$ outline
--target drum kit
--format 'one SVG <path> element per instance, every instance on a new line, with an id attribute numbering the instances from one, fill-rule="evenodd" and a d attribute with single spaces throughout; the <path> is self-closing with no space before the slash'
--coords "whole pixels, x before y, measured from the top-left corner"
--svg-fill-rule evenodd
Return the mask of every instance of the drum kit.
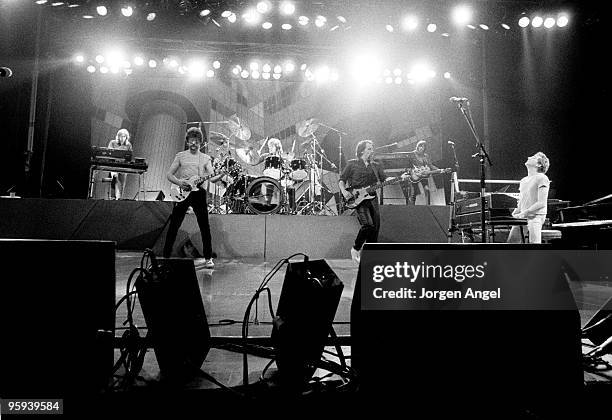
<path id="1" fill-rule="evenodd" d="M 220 183 L 211 183 L 208 190 L 213 196 L 208 212 L 219 214 L 243 213 L 248 214 L 299 214 L 308 215 L 337 214 L 337 210 L 330 209 L 322 200 L 321 190 L 329 191 L 322 182 L 322 165 L 325 160 L 335 169 L 335 165 L 328 160 L 315 135 L 320 123 L 313 118 L 301 122 L 296 125 L 298 136 L 310 138 L 300 146 L 308 146 L 303 156 L 298 157 L 294 154 L 295 140 L 291 152 L 261 153 L 270 138 L 266 138 L 258 149 L 259 141 L 251 141 L 251 130 L 235 116 L 226 121 L 208 122 L 200 122 L 200 124 L 227 124 L 230 136 L 210 130 L 208 150 L 201 150 L 213 156 L 213 164 L 215 171 L 223 171 L 225 174 Z M 248 166 L 262 168 L 261 177 L 247 172 L 259 172 L 254 170 L 247 170 Z M 210 150 L 212 145 L 217 146 L 215 150 Z"/>

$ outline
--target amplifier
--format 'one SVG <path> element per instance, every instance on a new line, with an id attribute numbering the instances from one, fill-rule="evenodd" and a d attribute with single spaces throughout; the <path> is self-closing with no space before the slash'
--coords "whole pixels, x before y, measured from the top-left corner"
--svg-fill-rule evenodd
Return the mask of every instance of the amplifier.
<path id="1" fill-rule="evenodd" d="M 486 209 L 513 209 L 517 207 L 517 199 L 512 195 L 501 193 L 493 193 L 485 196 L 485 203 Z M 479 212 L 481 211 L 481 197 L 473 198 L 457 201 L 455 205 L 455 214 L 459 215 L 468 213 Z"/>

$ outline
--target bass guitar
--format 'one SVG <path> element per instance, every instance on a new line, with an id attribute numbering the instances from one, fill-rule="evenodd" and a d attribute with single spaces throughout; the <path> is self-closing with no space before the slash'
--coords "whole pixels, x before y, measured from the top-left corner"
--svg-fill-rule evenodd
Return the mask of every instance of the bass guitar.
<path id="1" fill-rule="evenodd" d="M 189 185 L 188 187 L 181 187 L 175 184 L 171 185 L 170 196 L 173 200 L 177 202 L 181 202 L 185 200 L 189 195 L 193 191 L 199 189 L 203 183 L 211 178 L 219 175 L 225 172 L 221 171 L 202 177 L 195 175 L 185 180 Z"/>
<path id="2" fill-rule="evenodd" d="M 404 181 L 408 178 L 408 174 L 404 173 L 399 177 L 395 178 L 369 186 L 361 188 L 346 188 L 352 195 L 351 199 L 345 200 L 345 206 L 350 209 L 356 208 L 359 204 L 365 200 L 370 200 L 376 197 L 375 191 L 382 188 L 385 186 L 395 184 Z"/>
<path id="3" fill-rule="evenodd" d="M 431 170 L 428 166 L 423 166 L 421 167 L 415 167 L 410 170 L 410 179 L 412 183 L 417 183 L 423 179 L 429 177 L 430 175 L 447 173 L 452 171 L 451 168 Z"/>

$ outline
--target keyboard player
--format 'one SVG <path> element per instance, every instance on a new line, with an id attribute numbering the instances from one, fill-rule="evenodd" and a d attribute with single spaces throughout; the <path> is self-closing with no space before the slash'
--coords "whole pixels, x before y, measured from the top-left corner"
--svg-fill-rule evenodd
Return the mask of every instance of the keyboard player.
<path id="1" fill-rule="evenodd" d="M 527 176 L 521 179 L 519 189 L 519 197 L 517 207 L 511 215 L 516 218 L 523 218 L 527 219 L 527 225 L 529 236 L 529 243 L 541 243 L 541 232 L 547 213 L 548 196 L 550 184 L 549 178 L 545 175 L 549 168 L 549 160 L 544 153 L 538 152 L 533 155 L 528 157 L 525 166 L 527 170 Z M 521 239 L 520 226 L 513 226 L 508 237 L 507 242 L 512 243 L 521 243 Z"/>
<path id="2" fill-rule="evenodd" d="M 132 145 L 130 141 L 130 135 L 127 129 L 120 129 L 117 133 L 115 139 L 110 140 L 108 147 L 110 149 L 116 149 L 121 150 L 132 151 Z M 125 186 L 125 182 L 127 174 L 123 173 L 114 172 L 110 172 L 111 182 L 111 187 L 114 191 L 115 194 L 114 199 L 117 200 L 121 199 L 124 191 Z"/>

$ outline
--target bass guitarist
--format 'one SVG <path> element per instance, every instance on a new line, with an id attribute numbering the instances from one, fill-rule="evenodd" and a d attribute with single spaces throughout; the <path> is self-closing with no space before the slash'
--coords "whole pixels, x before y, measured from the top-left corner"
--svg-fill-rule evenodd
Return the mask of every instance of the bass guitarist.
<path id="1" fill-rule="evenodd" d="M 174 243 L 179 229 L 185 217 L 187 210 L 191 206 L 196 216 L 202 239 L 204 263 L 205 268 L 214 268 L 212 257 L 212 247 L 206 195 L 207 191 L 201 187 L 190 191 L 187 197 L 182 201 L 175 203 L 170 220 L 170 225 L 167 233 L 163 251 L 163 257 L 167 258 L 171 256 Z M 199 128 L 193 127 L 187 130 L 186 136 L 187 150 L 177 153 L 167 173 L 167 179 L 185 190 L 192 188 L 187 180 L 194 177 L 203 177 L 214 173 L 211 157 L 199 150 L 204 139 L 203 133 Z M 211 177 L 210 182 L 217 182 L 222 175 Z"/>
<path id="2" fill-rule="evenodd" d="M 356 147 L 356 159 L 350 160 L 340 176 L 339 185 L 340 190 L 345 200 L 348 201 L 354 199 L 353 194 L 349 189 L 352 190 L 372 185 L 386 180 L 384 170 L 376 163 L 371 160 L 374 149 L 372 140 L 361 140 Z M 361 254 L 361 248 L 365 242 L 377 242 L 380 226 L 380 218 L 379 205 L 376 198 L 364 200 L 354 209 L 361 226 L 351 251 L 351 256 L 354 261 L 359 263 Z"/>

